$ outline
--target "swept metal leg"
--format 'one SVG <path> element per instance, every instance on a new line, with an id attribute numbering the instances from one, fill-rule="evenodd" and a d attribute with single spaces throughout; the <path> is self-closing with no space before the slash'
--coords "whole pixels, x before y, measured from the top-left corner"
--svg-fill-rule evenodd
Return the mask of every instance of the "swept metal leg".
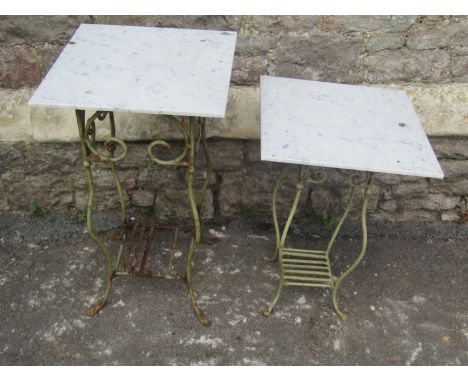
<path id="1" fill-rule="evenodd" d="M 288 169 L 284 169 L 279 178 L 273 190 L 272 201 L 272 213 L 275 231 L 275 252 L 272 257 L 264 256 L 263 259 L 267 261 L 273 261 L 277 260 L 279 252 L 280 243 L 280 239 L 281 239 L 279 226 L 277 216 L 277 206 L 276 208 L 278 190 L 283 182 L 284 179 L 288 173 Z"/>
<path id="2" fill-rule="evenodd" d="M 369 196 L 371 195 L 371 185 L 373 174 L 369 173 L 365 181 L 364 198 L 362 207 L 361 214 L 362 236 L 363 234 L 361 251 L 359 255 L 352 265 L 341 275 L 335 283 L 333 289 L 332 299 L 334 308 L 336 312 L 341 319 L 346 320 L 348 316 L 338 308 L 336 296 L 338 288 L 344 280 L 362 261 L 365 255 L 367 244 L 367 233 L 366 216 Z M 354 189 L 355 185 L 352 184 L 353 189 L 352 193 L 354 193 Z"/>
<path id="3" fill-rule="evenodd" d="M 270 315 L 275 306 L 279 300 L 284 284 L 284 272 L 282 258 L 283 255 L 282 250 L 292 221 L 296 212 L 298 203 L 304 187 L 306 168 L 304 165 L 300 170 L 298 181 L 296 185 L 296 194 L 293 203 L 292 207 L 289 214 L 288 219 L 283 230 L 279 243 L 277 242 L 277 250 L 279 258 L 280 270 L 280 279 L 276 294 L 273 301 L 269 307 L 265 308 L 262 312 L 263 315 L 266 316 Z M 280 178 L 280 180 L 275 188 L 274 193 L 276 192 L 280 184 L 286 173 L 284 171 Z M 275 230 L 277 234 L 277 239 L 279 230 L 277 220 L 275 220 Z M 276 219 L 276 208 L 273 210 L 275 211 L 274 216 Z M 276 204 L 276 194 L 274 198 Z"/>
<path id="4" fill-rule="evenodd" d="M 201 310 L 197 304 L 195 295 L 193 290 L 192 277 L 192 266 L 193 256 L 199 244 L 201 235 L 199 212 L 195 199 L 193 191 L 193 185 L 195 168 L 196 152 L 196 130 L 195 126 L 197 123 L 196 118 L 190 117 L 189 136 L 190 148 L 188 164 L 188 195 L 192 211 L 194 222 L 194 232 L 190 247 L 186 265 L 186 275 L 189 292 L 189 296 L 196 315 L 199 321 L 205 326 L 210 326 L 211 322 Z"/>
<path id="5" fill-rule="evenodd" d="M 111 161 L 111 168 L 112 174 L 118 195 L 121 208 L 121 222 L 122 228 L 127 221 L 127 217 L 125 200 L 123 192 L 119 178 L 117 172 L 115 163 Z M 115 124 L 114 115 L 112 111 L 109 114 L 110 121 L 111 137 L 115 138 Z M 115 145 L 111 145 L 113 146 L 109 146 L 111 158 L 114 158 Z"/>
<path id="6" fill-rule="evenodd" d="M 88 309 L 87 314 L 93 316 L 101 310 L 106 305 L 112 286 L 113 268 L 110 254 L 102 239 L 95 233 L 93 222 L 93 216 L 95 189 L 91 169 L 91 160 L 110 162 L 112 166 L 112 171 L 118 194 L 120 199 L 122 210 L 122 222 L 126 217 L 125 204 L 122 191 L 115 167 L 115 162 L 121 160 L 125 157 L 127 150 L 126 145 L 120 140 L 115 137 L 115 127 L 112 112 L 111 115 L 111 138 L 106 141 L 105 145 L 110 153 L 108 156 L 103 156 L 94 148 L 95 126 L 94 121 L 97 119 L 103 120 L 108 112 L 96 112 L 85 123 L 85 111 L 81 110 L 76 110 L 76 114 L 82 152 L 84 171 L 87 178 L 89 194 L 87 208 L 87 228 L 90 235 L 101 250 L 104 255 L 106 262 L 106 285 L 104 293 L 100 301 L 94 306 Z M 124 152 L 118 158 L 114 158 L 115 143 L 120 145 Z M 89 138 L 91 135 L 91 142 Z"/>
<path id="7" fill-rule="evenodd" d="M 205 118 L 199 118 L 200 130 L 200 136 L 202 147 L 204 154 L 206 165 L 206 173 L 199 198 L 197 204 L 198 211 L 201 215 L 203 209 L 203 205 L 209 180 L 212 174 L 212 162 L 210 154 L 208 147 L 206 136 L 206 122 Z"/>

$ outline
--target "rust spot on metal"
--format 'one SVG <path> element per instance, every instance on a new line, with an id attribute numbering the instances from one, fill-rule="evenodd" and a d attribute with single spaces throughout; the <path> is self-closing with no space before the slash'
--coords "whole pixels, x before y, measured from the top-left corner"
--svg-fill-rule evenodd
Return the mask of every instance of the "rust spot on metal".
<path id="1" fill-rule="evenodd" d="M 107 301 L 106 300 L 102 300 L 102 301 L 87 310 L 87 315 L 93 317 L 91 316 L 95 316 L 107 303 Z"/>
<path id="2" fill-rule="evenodd" d="M 114 152 L 116 149 L 116 145 L 114 143 L 110 142 L 105 145 L 106 150 L 110 152 Z"/>
<path id="3" fill-rule="evenodd" d="M 151 243 L 154 239 L 155 235 L 154 236 L 155 227 L 151 225 L 144 249 L 144 252 L 140 266 L 139 272 L 144 274 L 147 259 L 151 244 Z"/>
<path id="4" fill-rule="evenodd" d="M 178 233 L 181 232 L 195 235 L 195 228 L 192 226 L 182 226 L 162 224 L 147 224 L 139 222 L 129 224 L 125 224 L 123 231 L 114 236 L 120 239 L 125 252 L 122 265 L 123 271 L 127 273 L 131 276 L 168 279 L 185 282 L 187 279 L 185 274 L 177 274 L 173 273 L 172 261 L 175 256 L 177 245 Z M 156 232 L 164 230 L 173 232 L 173 240 L 170 253 L 169 263 L 165 271 L 151 270 L 146 270 L 148 256 L 157 254 L 152 253 L 153 246 L 152 244 L 156 236 Z M 115 275 L 120 274 L 116 270 Z"/>
<path id="5" fill-rule="evenodd" d="M 103 157 L 96 155 L 92 154 L 90 155 L 89 156 L 89 160 L 93 162 L 103 162 L 107 163 L 110 162 L 110 159 L 105 157 Z"/>
<path id="6" fill-rule="evenodd" d="M 92 154 L 90 155 L 89 156 L 89 160 L 95 162 L 101 161 L 100 160 L 101 158 L 99 156 Z"/>

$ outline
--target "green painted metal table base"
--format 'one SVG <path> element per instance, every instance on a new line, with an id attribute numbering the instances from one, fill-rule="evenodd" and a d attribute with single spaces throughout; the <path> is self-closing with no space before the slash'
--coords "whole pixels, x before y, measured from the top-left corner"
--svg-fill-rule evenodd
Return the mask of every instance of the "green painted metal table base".
<path id="1" fill-rule="evenodd" d="M 269 316 L 279 300 L 284 286 L 304 286 L 309 287 L 332 288 L 332 300 L 334 309 L 341 319 L 347 319 L 347 315 L 337 306 L 337 290 L 346 277 L 360 264 L 365 255 L 367 243 L 367 237 L 366 214 L 368 202 L 371 191 L 372 173 L 367 173 L 364 179 L 359 178 L 359 174 L 352 174 L 349 180 L 351 187 L 351 192 L 349 200 L 341 218 L 335 229 L 325 250 L 312 250 L 289 248 L 285 246 L 286 238 L 293 219 L 303 190 L 305 185 L 323 183 L 326 179 L 326 174 L 318 171 L 315 178 L 309 177 L 309 167 L 300 165 L 298 180 L 296 184 L 296 194 L 286 223 L 281 234 L 279 227 L 276 208 L 278 191 L 288 173 L 288 169 L 284 170 L 273 189 L 272 209 L 276 241 L 276 249 L 273 257 L 264 259 L 271 261 L 278 259 L 280 267 L 280 279 L 276 294 L 272 303 L 261 312 L 265 316 Z M 334 282 L 330 262 L 330 254 L 336 238 L 354 202 L 356 189 L 361 186 L 364 190 L 364 198 L 361 213 L 362 235 L 362 243 L 361 252 L 349 268 Z"/>
<path id="2" fill-rule="evenodd" d="M 113 112 L 101 111 L 96 112 L 86 119 L 84 110 L 76 110 L 76 114 L 79 132 L 84 169 L 88 184 L 89 194 L 87 209 L 87 228 L 90 235 L 103 253 L 107 264 L 105 291 L 99 303 L 88 310 L 88 315 L 93 316 L 105 306 L 108 300 L 111 290 L 113 277 L 123 275 L 153 277 L 186 281 L 188 287 L 189 297 L 197 318 L 204 326 L 210 326 L 211 322 L 201 310 L 196 301 L 192 283 L 192 263 L 194 254 L 200 242 L 201 235 L 200 212 L 204 200 L 209 178 L 212 172 L 212 166 L 206 140 L 205 125 L 205 119 L 196 117 L 185 117 L 180 120 L 174 117 L 170 117 L 181 132 L 184 140 L 184 147 L 181 154 L 174 159 L 166 160 L 158 158 L 153 152 L 158 146 L 162 151 L 168 151 L 172 148 L 168 142 L 159 140 L 152 142 L 148 147 L 148 155 L 152 161 L 160 165 L 181 166 L 186 167 L 187 173 L 188 198 L 190 203 L 193 220 L 193 226 L 183 227 L 153 224 L 147 225 L 135 223 L 130 225 L 127 215 L 125 202 L 122 189 L 117 172 L 116 164 L 124 159 L 128 150 L 125 142 L 115 136 L 116 132 Z M 103 240 L 96 233 L 93 223 L 93 217 L 95 190 L 92 172 L 92 162 L 102 162 L 110 165 L 117 193 L 120 201 L 122 230 L 119 237 L 121 243 L 114 265 L 110 253 Z M 173 240 L 172 249 L 166 270 L 161 271 L 146 271 L 146 262 L 151 243 L 157 230 L 170 230 L 173 234 Z M 185 274 L 181 275 L 174 274 L 172 263 L 179 234 L 185 232 L 191 235 L 191 242 L 187 257 Z M 197 200 L 194 195 L 194 177 L 198 143 L 201 143 L 207 167 L 201 192 Z M 110 128 L 110 137 L 103 142 L 107 153 L 100 152 L 96 147 L 95 137 L 96 131 L 96 120 L 102 121 L 109 116 Z M 114 155 L 118 146 L 121 152 L 119 155 Z"/>

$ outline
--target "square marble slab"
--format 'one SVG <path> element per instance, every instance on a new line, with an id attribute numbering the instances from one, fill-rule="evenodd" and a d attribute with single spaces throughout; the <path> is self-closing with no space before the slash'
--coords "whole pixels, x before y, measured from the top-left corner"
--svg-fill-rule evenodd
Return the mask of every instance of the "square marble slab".
<path id="1" fill-rule="evenodd" d="M 226 107 L 237 32 L 146 27 L 81 24 L 30 100 L 30 106 L 144 113 L 208 117 L 224 117 Z"/>
<path id="2" fill-rule="evenodd" d="M 261 76 L 261 159 L 271 161 L 395 174 L 439 178 L 443 178 L 443 173 L 408 95 L 403 91 L 362 86 L 331 83 L 265 76 Z"/>

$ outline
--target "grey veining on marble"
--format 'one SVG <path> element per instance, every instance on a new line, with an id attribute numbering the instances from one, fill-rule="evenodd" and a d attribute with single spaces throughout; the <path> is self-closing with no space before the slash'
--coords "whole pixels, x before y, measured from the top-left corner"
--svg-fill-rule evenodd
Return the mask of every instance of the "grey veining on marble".
<path id="1" fill-rule="evenodd" d="M 362 86 L 340 84 L 265 76 L 261 76 L 261 160 L 385 173 L 438 178 L 443 178 L 444 175 L 415 111 L 408 95 L 403 91 Z"/>
<path id="2" fill-rule="evenodd" d="M 226 107 L 237 32 L 146 27 L 82 24 L 77 30 L 40 85 L 29 102 L 29 106 L 82 109 L 89 110 L 122 111 L 141 113 L 210 117 L 224 117 Z"/>

